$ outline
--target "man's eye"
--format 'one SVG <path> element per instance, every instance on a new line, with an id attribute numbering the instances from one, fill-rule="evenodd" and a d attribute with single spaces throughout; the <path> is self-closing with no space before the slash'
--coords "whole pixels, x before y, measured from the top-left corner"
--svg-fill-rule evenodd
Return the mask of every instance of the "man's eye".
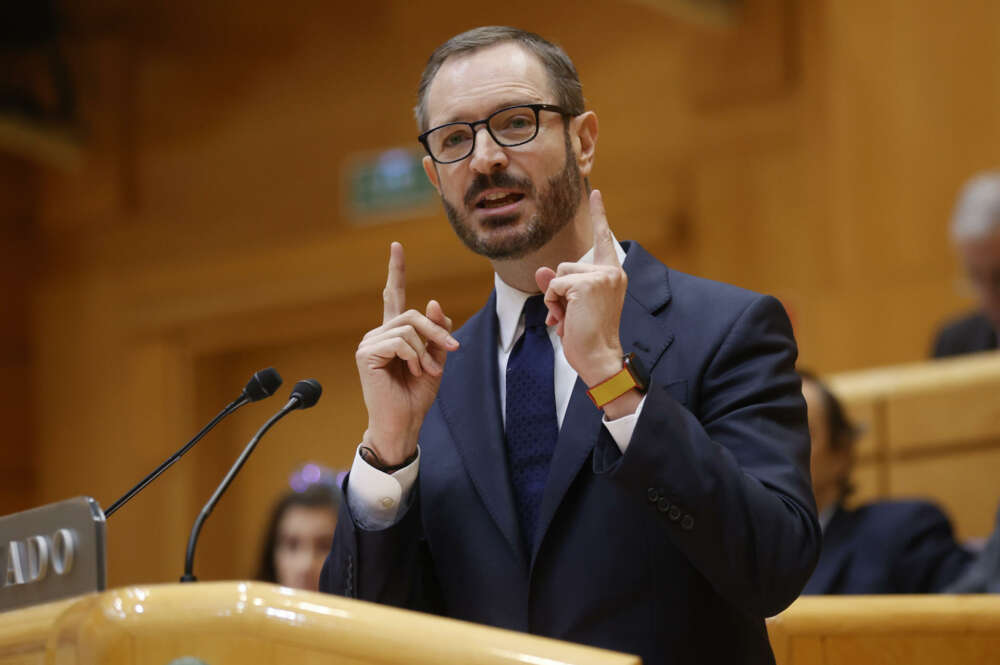
<path id="1" fill-rule="evenodd" d="M 468 134 L 464 132 L 453 132 L 445 137 L 442 143 L 443 146 L 448 147 L 454 147 L 468 140 Z"/>

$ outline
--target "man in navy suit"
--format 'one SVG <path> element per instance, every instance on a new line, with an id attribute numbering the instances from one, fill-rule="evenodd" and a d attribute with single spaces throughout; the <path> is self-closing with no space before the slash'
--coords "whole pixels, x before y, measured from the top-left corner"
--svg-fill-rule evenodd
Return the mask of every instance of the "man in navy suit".
<path id="1" fill-rule="evenodd" d="M 814 490 L 823 532 L 823 548 L 818 564 L 803 593 L 808 594 L 875 594 L 940 592 L 968 566 L 972 555 L 957 543 L 948 517 L 932 502 L 912 500 L 882 500 L 848 510 L 842 503 L 850 491 L 849 479 L 853 464 L 853 446 L 859 432 L 847 419 L 839 402 L 826 386 L 811 374 L 803 373 L 803 391 L 806 398 L 812 443 L 811 465 Z"/>
<path id="2" fill-rule="evenodd" d="M 453 335 L 441 303 L 431 300 L 423 312 L 406 309 L 403 248 L 391 245 L 383 323 L 365 336 L 355 354 L 370 422 L 345 485 L 346 500 L 320 585 L 322 590 L 642 655 L 644 662 L 773 662 L 763 619 L 784 609 L 799 594 L 817 558 L 820 538 L 808 476 L 809 439 L 790 323 L 776 299 L 669 270 L 635 243 L 618 243 L 609 229 L 601 194 L 588 185 L 599 131 L 595 113 L 585 110 L 576 71 L 564 51 L 536 35 L 511 28 L 478 28 L 451 39 L 433 53 L 420 84 L 417 111 L 428 174 L 460 239 L 493 263 L 495 289 L 484 307 Z"/>

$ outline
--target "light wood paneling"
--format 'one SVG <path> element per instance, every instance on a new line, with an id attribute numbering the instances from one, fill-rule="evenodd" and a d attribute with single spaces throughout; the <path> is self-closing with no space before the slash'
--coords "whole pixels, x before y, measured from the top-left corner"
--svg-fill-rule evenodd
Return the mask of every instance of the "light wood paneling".
<path id="1" fill-rule="evenodd" d="M 958 538 L 981 540 L 989 536 L 995 528 L 997 511 L 1000 506 L 1000 487 L 996 481 L 1000 472 L 1000 440 L 994 440 L 989 448 L 975 450 L 953 449 L 943 446 L 932 454 L 913 458 L 892 458 L 888 465 L 890 495 L 900 497 L 930 497 L 944 507 L 952 518 Z"/>
<path id="2" fill-rule="evenodd" d="M 995 596 L 952 596 L 946 595 L 898 596 L 809 596 L 801 597 L 786 610 L 768 621 L 768 632 L 778 665 L 886 665 L 900 663 L 918 665 L 944 663 L 1000 663 L 1000 600 Z"/>

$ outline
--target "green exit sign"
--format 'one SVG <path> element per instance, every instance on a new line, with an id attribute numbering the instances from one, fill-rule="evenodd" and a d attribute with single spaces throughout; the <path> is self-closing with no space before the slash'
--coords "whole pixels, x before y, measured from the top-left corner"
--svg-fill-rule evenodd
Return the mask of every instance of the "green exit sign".
<path id="1" fill-rule="evenodd" d="M 352 223 L 362 225 L 432 214 L 438 209 L 438 195 L 428 180 L 422 166 L 423 152 L 415 149 L 396 148 L 372 153 L 357 155 L 350 159 L 346 168 L 347 216 Z"/>

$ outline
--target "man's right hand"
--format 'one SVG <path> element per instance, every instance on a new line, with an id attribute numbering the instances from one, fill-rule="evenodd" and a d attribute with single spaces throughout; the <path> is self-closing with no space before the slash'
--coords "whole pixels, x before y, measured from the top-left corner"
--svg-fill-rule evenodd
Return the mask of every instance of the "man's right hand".
<path id="1" fill-rule="evenodd" d="M 391 245 L 386 287 L 383 293 L 384 313 L 382 325 L 368 332 L 357 349 L 356 359 L 369 420 L 362 444 L 372 448 L 385 465 L 399 465 L 414 454 L 422 421 L 436 396 L 448 352 L 457 349 L 459 344 L 450 334 L 452 322 L 444 313 L 440 304 L 435 299 L 428 302 L 425 314 L 405 308 L 405 271 L 403 246 L 394 241 Z"/>

